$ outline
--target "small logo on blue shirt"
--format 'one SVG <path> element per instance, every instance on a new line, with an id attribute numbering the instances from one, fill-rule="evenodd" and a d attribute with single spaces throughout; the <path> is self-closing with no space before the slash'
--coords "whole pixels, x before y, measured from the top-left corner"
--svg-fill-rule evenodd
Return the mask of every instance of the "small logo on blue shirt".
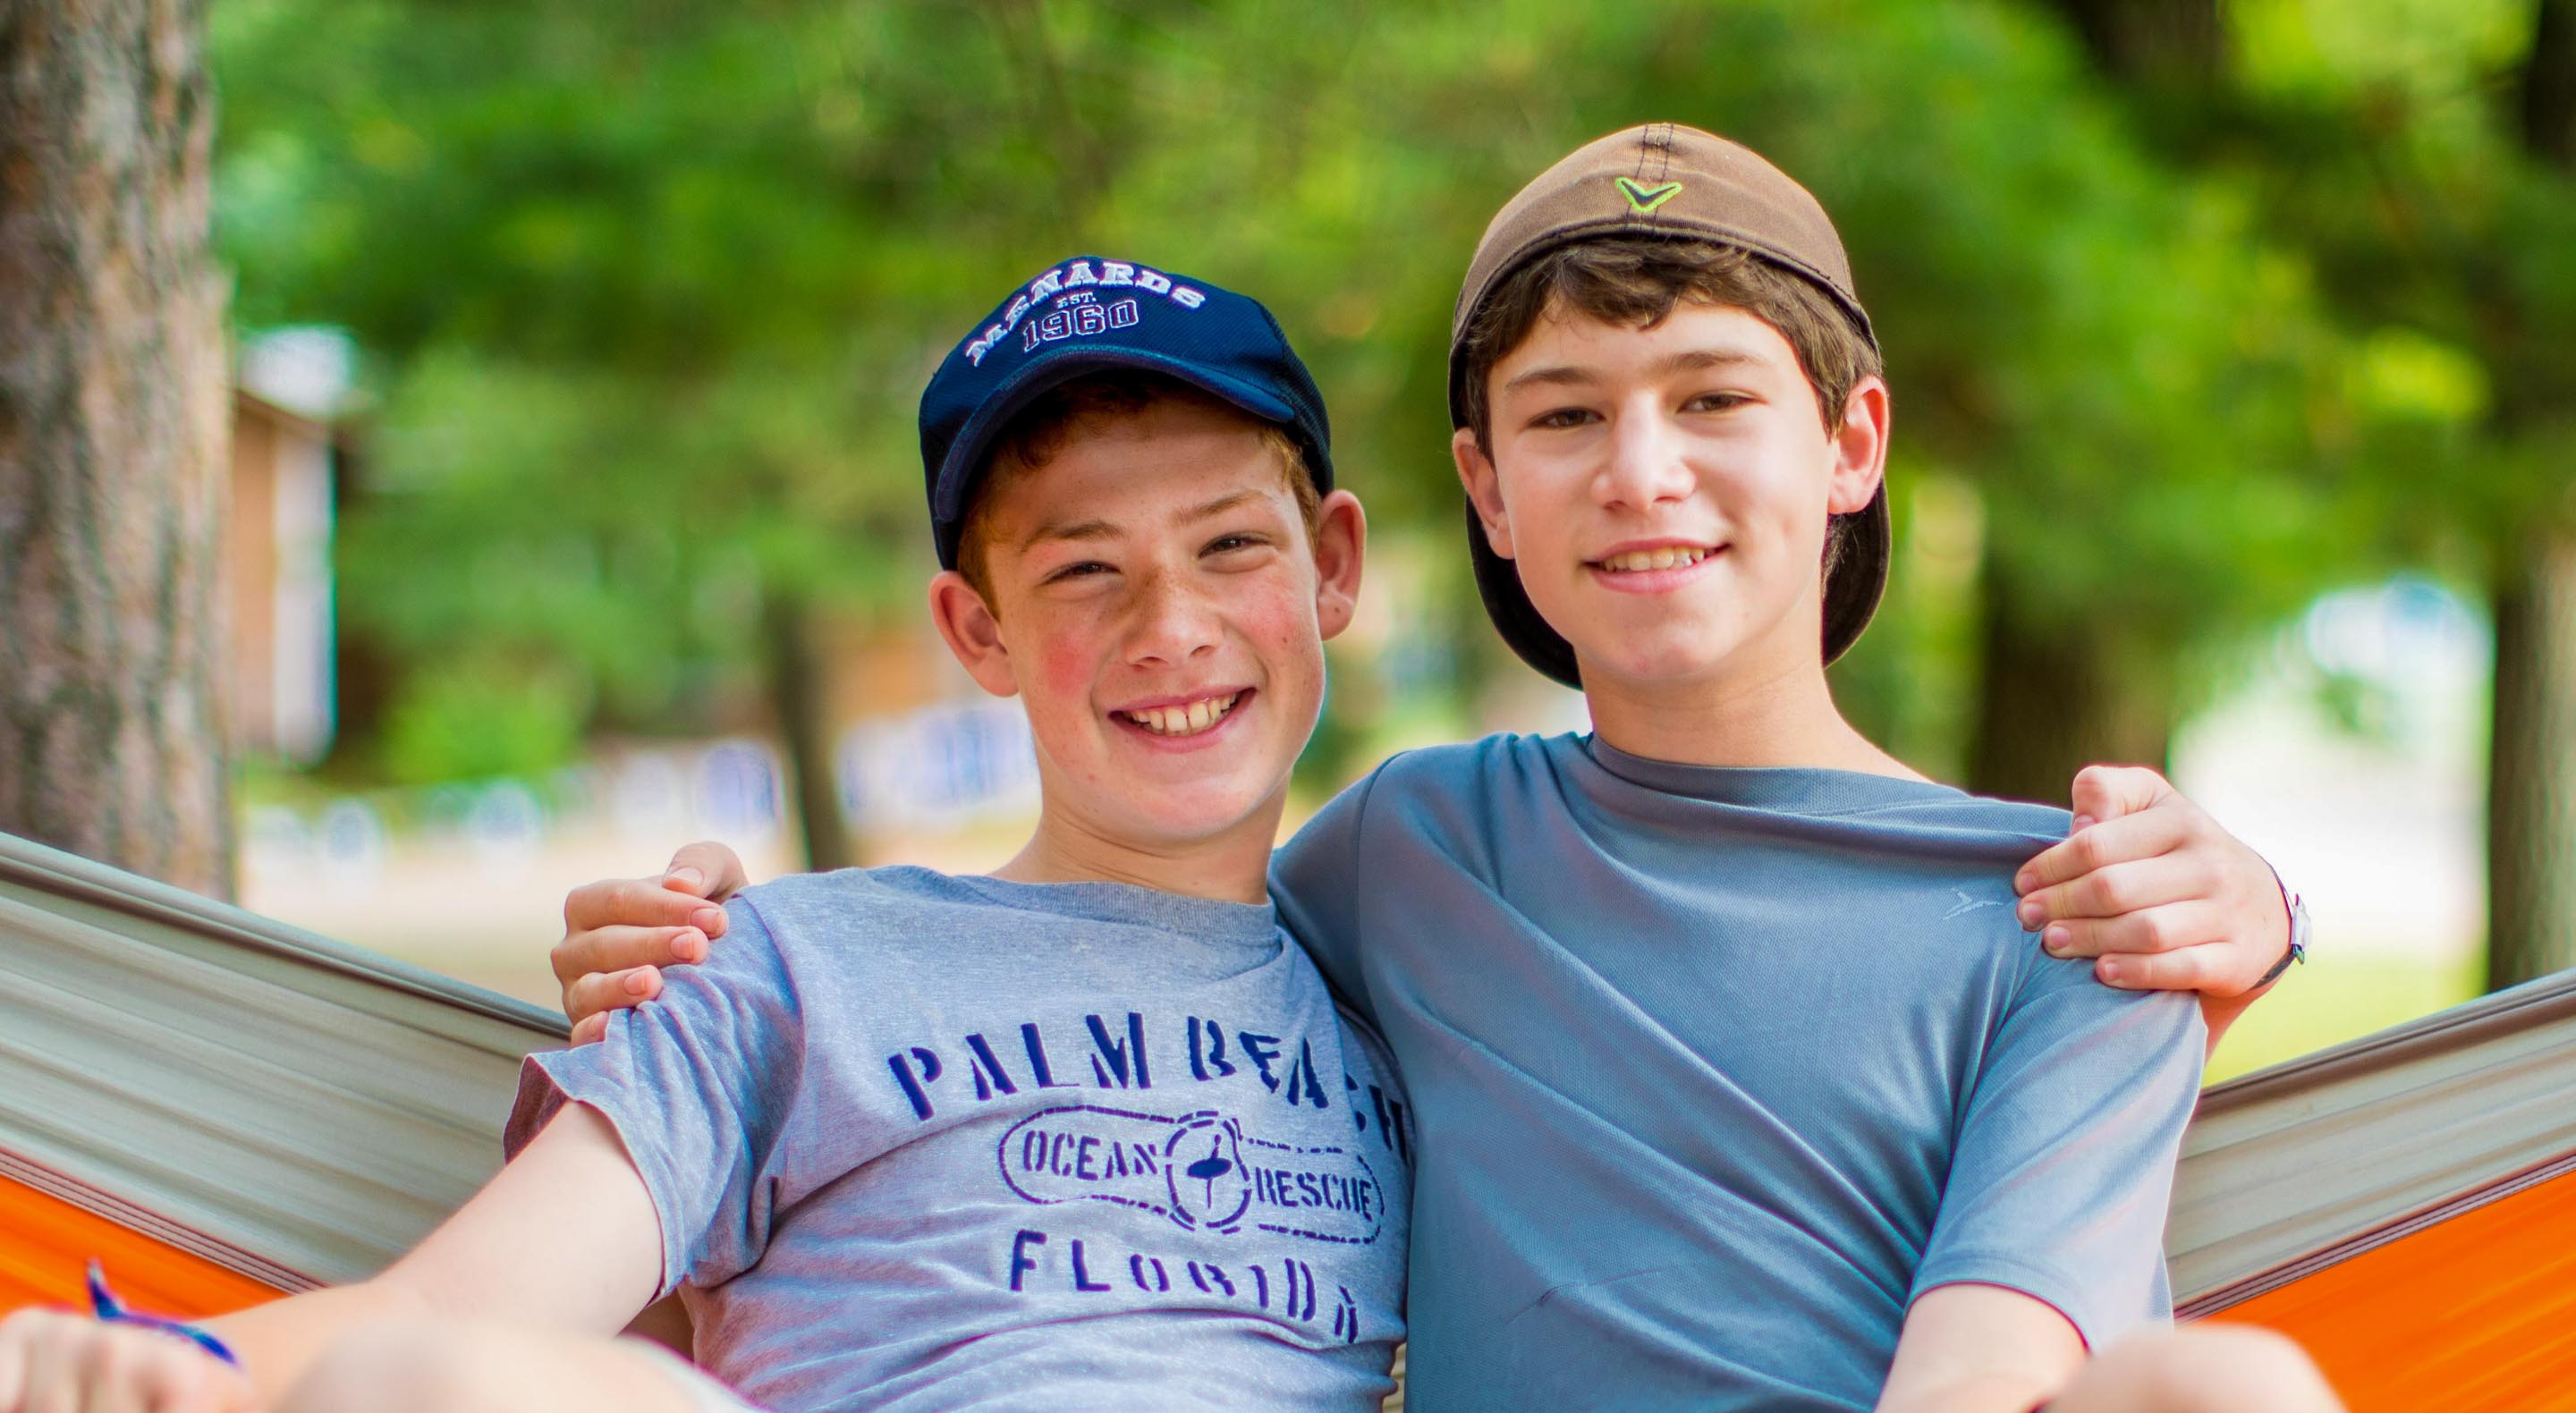
<path id="1" fill-rule="evenodd" d="M 1974 898 L 1966 889 L 1954 889 L 1958 902 L 1940 920 L 1951 920 L 1973 911 L 1988 908 L 2000 908 L 2008 905 L 2004 900 Z"/>

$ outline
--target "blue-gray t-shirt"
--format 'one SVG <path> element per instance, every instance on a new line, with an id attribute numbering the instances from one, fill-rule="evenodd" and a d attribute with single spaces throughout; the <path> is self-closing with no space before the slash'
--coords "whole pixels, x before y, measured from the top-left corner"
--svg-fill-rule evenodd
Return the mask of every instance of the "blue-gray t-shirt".
<path id="1" fill-rule="evenodd" d="M 1912 1298 L 1945 1282 L 1984 1282 L 2024 1291 L 2060 1309 L 2094 1346 L 2170 1313 L 2160 1244 L 2179 1139 L 2195 1101 L 2205 1035 L 2192 997 L 2121 993 L 2093 982 L 2087 964 L 2049 959 L 2014 920 L 2013 872 L 2067 828 L 2064 813 L 1907 780 L 1816 769 L 1724 770 L 1641 760 L 1587 737 L 1498 737 L 1400 755 L 1333 801 L 1274 859 L 1273 895 L 1328 977 L 1386 1037 L 1413 1100 L 1425 1144 L 1415 1173 L 1408 1404 L 1422 1413 L 1525 1408 L 1866 1409 L 1876 1400 Z"/>
<path id="2" fill-rule="evenodd" d="M 728 907 L 728 935 L 703 966 L 669 969 L 660 1003 L 616 1014 L 603 1043 L 530 1057 L 507 1140 L 514 1154 L 568 1098 L 594 1106 L 615 1125 L 658 1211 L 664 1292 L 686 1280 L 700 1363 L 754 1400 L 774 1409 L 1376 1409 L 1401 1336 L 1412 1137 L 1400 1093 L 1372 1037 L 1345 1024 L 1315 967 L 1280 931 L 1275 911 L 1106 883 L 1034 885 L 900 867 L 786 878 L 745 892 Z"/>

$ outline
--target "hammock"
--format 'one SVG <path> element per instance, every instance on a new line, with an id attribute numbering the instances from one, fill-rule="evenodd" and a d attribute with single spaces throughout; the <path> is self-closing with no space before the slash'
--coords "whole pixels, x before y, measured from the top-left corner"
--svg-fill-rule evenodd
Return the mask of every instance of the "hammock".
<path id="1" fill-rule="evenodd" d="M 205 1314 L 283 1292 L 366 1277 L 405 1250 L 493 1175 L 521 1056 L 565 1039 L 561 1016 L 63 853 L 0 834 L 0 1309 L 32 1302 L 76 1304 L 85 1260 L 98 1255 L 130 1303 L 174 1314 Z"/>
<path id="2" fill-rule="evenodd" d="M 2322 1365 L 2353 1410 L 2534 1410 L 2576 1408 L 2576 970 L 2495 994 L 2205 1091 L 2185 1146 L 2166 1242 L 2180 1315 L 2268 1325 L 2296 1337 Z"/>
<path id="3" fill-rule="evenodd" d="M 493 1174 L 521 1055 L 564 1040 L 561 1016 L 94 863 L 0 834 L 0 1307 L 76 1301 L 84 1261 L 101 1256 L 132 1303 L 179 1315 L 210 1314 L 282 1292 L 365 1277 L 406 1249 Z M 2167 1243 L 2182 1315 L 2271 1325 L 2314 1353 L 2354 1410 L 2533 1410 L 2568 1407 L 2576 1384 L 2576 971 L 2488 997 L 2207 1091 L 2185 1148 Z"/>

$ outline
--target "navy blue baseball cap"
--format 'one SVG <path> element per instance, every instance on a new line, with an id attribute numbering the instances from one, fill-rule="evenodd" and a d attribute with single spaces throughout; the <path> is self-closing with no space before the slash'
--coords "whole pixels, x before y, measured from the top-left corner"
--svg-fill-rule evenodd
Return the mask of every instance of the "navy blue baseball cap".
<path id="1" fill-rule="evenodd" d="M 1086 374 L 1123 369 L 1163 374 L 1195 387 L 1255 417 L 1280 425 L 1300 448 L 1319 494 L 1332 490 L 1328 421 L 1321 393 L 1269 310 L 1256 301 L 1203 281 L 1133 263 L 1088 256 L 1061 261 L 1015 291 L 943 361 L 923 394 L 919 420 L 926 486 L 939 562 L 954 570 L 967 507 L 998 436 L 1015 416 L 1048 390 Z"/>

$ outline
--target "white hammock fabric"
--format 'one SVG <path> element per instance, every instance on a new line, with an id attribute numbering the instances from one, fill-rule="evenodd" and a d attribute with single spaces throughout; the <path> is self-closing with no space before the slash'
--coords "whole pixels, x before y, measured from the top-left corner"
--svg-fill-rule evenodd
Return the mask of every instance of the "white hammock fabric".
<path id="1" fill-rule="evenodd" d="M 562 1016 L 48 848 L 0 834 L 0 1173 L 286 1290 L 364 1278 L 409 1247 L 494 1173 L 521 1056 L 564 1040 Z"/>
<path id="2" fill-rule="evenodd" d="M 2212 1313 L 2576 1168 L 2576 972 L 2564 972 L 2486 997 L 2206 1090 L 2186 1142 L 2166 1241 L 2176 1297 L 2185 1316 Z M 2259 1006 L 2247 1023 L 2261 1025 Z"/>

